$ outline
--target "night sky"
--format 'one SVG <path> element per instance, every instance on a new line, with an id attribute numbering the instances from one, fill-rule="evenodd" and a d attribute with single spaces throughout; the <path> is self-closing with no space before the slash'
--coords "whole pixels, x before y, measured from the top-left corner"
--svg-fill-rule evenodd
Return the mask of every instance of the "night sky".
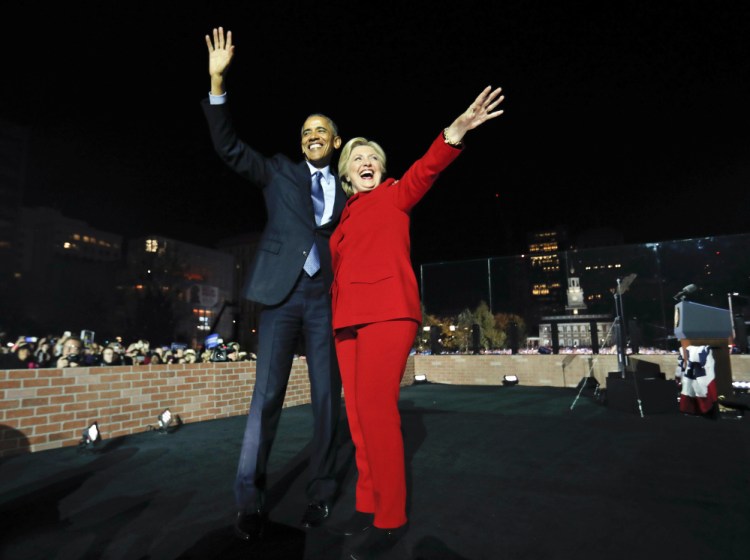
<path id="1" fill-rule="evenodd" d="M 50 206 L 101 229 L 129 236 L 158 234 L 208 246 L 225 237 L 262 229 L 265 215 L 261 195 L 223 165 L 213 151 L 199 102 L 210 89 L 204 35 L 220 24 L 234 33 L 236 56 L 226 82 L 236 126 L 244 139 L 267 155 L 280 152 L 299 158 L 299 128 L 307 114 L 320 111 L 334 117 L 344 138 L 363 135 L 382 143 L 389 157 L 388 175 L 399 176 L 486 85 L 503 86 L 505 114 L 466 136 L 466 150 L 413 212 L 412 245 L 415 263 L 515 254 L 523 250 L 527 232 L 564 225 L 574 234 L 590 228 L 615 227 L 631 243 L 749 232 L 750 174 L 748 4 L 737 2 L 519 2 L 506 2 L 114 2 L 78 2 L 52 8 L 41 2 L 17 2 L 21 15 L 6 19 L 2 119 L 32 126 L 25 205 Z"/>

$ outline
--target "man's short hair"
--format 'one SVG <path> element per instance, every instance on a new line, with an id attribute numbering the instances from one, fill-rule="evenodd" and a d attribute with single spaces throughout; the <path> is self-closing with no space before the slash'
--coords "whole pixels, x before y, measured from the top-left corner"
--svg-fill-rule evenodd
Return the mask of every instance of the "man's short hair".
<path id="1" fill-rule="evenodd" d="M 324 118 L 329 121 L 334 136 L 339 136 L 338 126 L 336 124 L 330 117 L 322 113 L 313 113 L 304 118 L 303 125 L 301 129 L 301 135 L 304 130 L 304 123 L 309 119 L 313 117 L 320 117 Z"/>

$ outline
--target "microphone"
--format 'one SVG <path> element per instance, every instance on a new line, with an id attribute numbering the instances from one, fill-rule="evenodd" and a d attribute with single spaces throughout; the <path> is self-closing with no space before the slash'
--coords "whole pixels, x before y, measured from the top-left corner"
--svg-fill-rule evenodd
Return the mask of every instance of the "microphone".
<path id="1" fill-rule="evenodd" d="M 684 300 L 686 295 L 697 291 L 698 287 L 694 284 L 690 284 L 685 287 L 673 297 L 675 300 L 680 301 Z"/>

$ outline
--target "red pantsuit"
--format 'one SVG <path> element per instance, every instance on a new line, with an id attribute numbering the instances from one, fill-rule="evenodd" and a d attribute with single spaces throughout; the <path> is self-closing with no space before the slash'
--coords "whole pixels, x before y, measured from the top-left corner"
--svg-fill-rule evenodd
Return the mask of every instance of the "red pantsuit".
<path id="1" fill-rule="evenodd" d="M 358 479 L 356 494 L 356 510 L 374 514 L 374 526 L 385 529 L 399 527 L 406 523 L 405 503 L 406 497 L 403 444 L 398 407 L 400 381 L 422 317 L 418 289 L 410 257 L 410 210 L 427 192 L 443 169 L 456 158 L 460 150 L 446 144 L 441 133 L 423 157 L 413 164 L 401 180 L 388 179 L 370 192 L 357 193 L 349 199 L 330 241 L 334 278 L 331 290 L 336 348 L 342 379 L 348 420 L 355 448 Z"/>
<path id="2" fill-rule="evenodd" d="M 358 477 L 356 492 L 356 511 L 375 513 L 375 526 L 382 528 L 396 528 L 406 523 L 405 503 L 406 497 L 404 454 L 400 417 L 397 406 L 400 386 L 405 364 L 417 332 L 418 322 L 408 319 L 374 323 L 341 329 L 336 334 L 336 348 L 344 389 L 346 410 L 351 434 L 356 450 Z"/>

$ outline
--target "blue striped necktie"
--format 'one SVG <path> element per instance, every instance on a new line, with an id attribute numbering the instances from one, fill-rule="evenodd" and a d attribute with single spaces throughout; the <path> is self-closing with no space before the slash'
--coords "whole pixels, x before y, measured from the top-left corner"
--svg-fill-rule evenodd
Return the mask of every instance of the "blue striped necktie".
<path id="1" fill-rule="evenodd" d="M 325 203 L 321 182 L 322 172 L 317 171 L 312 177 L 311 193 L 316 224 L 319 225 L 321 224 Z M 320 260 L 317 246 L 314 241 L 306 261 L 304 265 L 304 269 L 311 278 L 320 268 Z"/>

